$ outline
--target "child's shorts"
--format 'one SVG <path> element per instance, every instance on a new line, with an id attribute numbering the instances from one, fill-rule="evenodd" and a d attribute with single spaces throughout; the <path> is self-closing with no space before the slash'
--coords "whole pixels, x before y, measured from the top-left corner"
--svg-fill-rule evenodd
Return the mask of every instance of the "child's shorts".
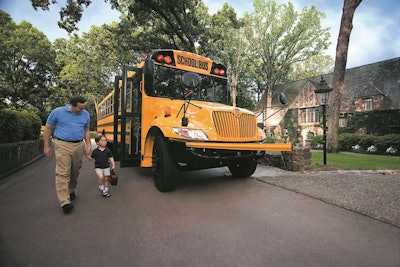
<path id="1" fill-rule="evenodd" d="M 110 176 L 110 169 L 109 167 L 107 168 L 95 168 L 95 172 L 99 175 L 103 174 L 105 176 Z"/>

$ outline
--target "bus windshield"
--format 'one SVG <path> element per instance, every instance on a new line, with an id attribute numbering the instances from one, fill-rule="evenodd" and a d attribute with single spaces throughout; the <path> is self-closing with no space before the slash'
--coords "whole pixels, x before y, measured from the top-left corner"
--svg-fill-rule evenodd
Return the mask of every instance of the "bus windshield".
<path id="1" fill-rule="evenodd" d="M 185 97 L 191 90 L 190 99 L 195 100 L 227 104 L 229 101 L 229 93 L 226 79 L 210 76 L 199 74 L 201 78 L 200 84 L 197 88 L 193 89 L 186 88 L 182 82 L 182 75 L 186 72 L 182 70 L 166 67 L 156 65 L 154 73 L 153 85 L 147 94 L 156 97 L 162 97 L 174 99 L 185 99 Z"/>

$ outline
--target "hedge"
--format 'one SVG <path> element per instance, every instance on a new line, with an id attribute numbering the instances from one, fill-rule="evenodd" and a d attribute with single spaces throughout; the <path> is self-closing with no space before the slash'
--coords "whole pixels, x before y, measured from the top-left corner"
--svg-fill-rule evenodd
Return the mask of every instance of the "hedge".
<path id="1" fill-rule="evenodd" d="M 379 136 L 370 135 L 352 134 L 347 133 L 343 134 L 339 134 L 338 138 L 339 146 L 339 151 L 346 151 L 360 153 L 376 154 L 385 155 L 391 155 L 400 156 L 400 134 L 390 134 Z M 315 136 L 311 141 L 311 145 L 312 149 L 319 149 L 323 146 L 321 146 L 322 136 Z"/>
<path id="2" fill-rule="evenodd" d="M 35 140 L 39 139 L 41 126 L 42 122 L 38 115 L 32 112 L 24 111 L 20 111 L 8 109 L 2 109 L 0 112 L 0 143 L 7 143 L 20 141 L 25 140 Z"/>

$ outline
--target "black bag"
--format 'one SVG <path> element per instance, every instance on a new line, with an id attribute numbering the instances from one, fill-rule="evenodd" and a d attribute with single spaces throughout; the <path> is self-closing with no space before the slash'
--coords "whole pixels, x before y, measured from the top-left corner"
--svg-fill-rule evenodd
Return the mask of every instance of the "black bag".
<path id="1" fill-rule="evenodd" d="M 112 186 L 113 186 L 117 185 L 118 181 L 118 176 L 113 169 L 111 170 L 110 171 L 109 181 Z"/>

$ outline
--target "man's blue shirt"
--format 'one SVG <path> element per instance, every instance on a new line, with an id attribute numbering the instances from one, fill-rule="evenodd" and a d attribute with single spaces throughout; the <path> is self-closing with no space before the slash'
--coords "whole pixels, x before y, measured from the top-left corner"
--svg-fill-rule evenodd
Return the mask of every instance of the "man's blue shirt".
<path id="1" fill-rule="evenodd" d="M 55 108 L 50 114 L 46 122 L 54 127 L 55 127 L 54 136 L 61 139 L 71 141 L 80 140 L 85 139 L 85 129 L 89 128 L 90 122 L 90 116 L 88 110 L 83 110 L 78 114 L 74 113 L 69 110 L 69 103 L 67 106 Z"/>

